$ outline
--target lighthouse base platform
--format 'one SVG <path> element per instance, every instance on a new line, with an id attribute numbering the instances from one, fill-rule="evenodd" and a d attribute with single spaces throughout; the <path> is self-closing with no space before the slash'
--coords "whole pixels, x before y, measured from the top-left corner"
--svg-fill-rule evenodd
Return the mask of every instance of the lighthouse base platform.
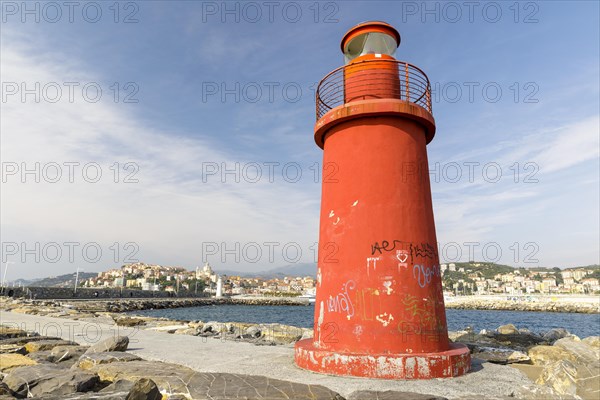
<path id="1" fill-rule="evenodd" d="M 295 344 L 295 362 L 298 367 L 318 373 L 343 376 L 350 376 L 385 379 L 421 379 L 444 378 L 459 376 L 469 372 L 471 364 L 470 352 L 467 346 L 452 342 L 448 351 L 433 353 L 376 354 L 340 353 L 315 347 L 312 339 L 304 339 Z"/>

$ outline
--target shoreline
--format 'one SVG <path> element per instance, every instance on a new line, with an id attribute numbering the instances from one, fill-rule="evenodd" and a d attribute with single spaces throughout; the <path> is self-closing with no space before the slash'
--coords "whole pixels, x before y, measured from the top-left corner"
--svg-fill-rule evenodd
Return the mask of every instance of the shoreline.
<path id="1" fill-rule="evenodd" d="M 600 296 L 507 296 L 486 295 L 488 296 L 466 296 L 454 297 L 445 299 L 445 308 L 450 309 L 475 310 L 504 311 L 550 312 L 563 313 L 572 313 L 595 314 L 600 313 Z"/>
<path id="2" fill-rule="evenodd" d="M 135 299 L 79 300 L 52 300 L 64 304 L 70 304 L 81 310 L 95 310 L 125 312 L 155 309 L 177 308 L 216 305 L 241 305 L 310 306 L 308 299 L 265 297 L 235 297 L 233 298 L 203 298 Z M 583 298 L 579 299 L 554 297 L 547 298 L 539 297 L 535 301 L 507 300 L 507 296 L 465 296 L 445 300 L 446 309 L 452 309 L 494 311 L 516 311 L 596 314 L 600 314 L 600 296 Z"/>
<path id="3" fill-rule="evenodd" d="M 95 300 L 40 300 L 40 302 L 47 303 L 51 302 L 60 305 L 70 305 L 75 309 L 82 311 L 127 312 L 155 309 L 183 308 L 205 306 L 227 305 L 294 306 L 308 306 L 310 305 L 307 299 L 286 298 L 171 298 L 167 299 L 163 298 L 155 299 L 117 299 Z"/>
<path id="4" fill-rule="evenodd" d="M 129 312 L 154 309 L 186 308 L 191 307 L 222 305 L 289 306 L 310 306 L 308 299 L 293 297 L 225 297 L 221 298 L 207 297 L 153 298 L 117 298 L 95 299 L 19 299 L 22 304 L 54 306 L 66 306 L 84 312 Z M 493 311 L 553 312 L 564 313 L 600 314 L 600 296 L 500 296 L 491 295 L 487 296 L 464 296 L 445 298 L 445 308 L 450 309 Z"/>

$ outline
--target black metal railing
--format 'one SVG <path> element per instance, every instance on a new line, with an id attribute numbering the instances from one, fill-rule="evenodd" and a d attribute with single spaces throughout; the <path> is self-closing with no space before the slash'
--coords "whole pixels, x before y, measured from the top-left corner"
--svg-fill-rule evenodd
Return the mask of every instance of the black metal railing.
<path id="1" fill-rule="evenodd" d="M 318 86 L 316 94 L 316 112 L 317 120 L 330 110 L 334 108 L 353 101 L 372 99 L 382 99 L 389 98 L 403 100 L 419 105 L 432 114 L 431 93 L 431 86 L 427 75 L 419 68 L 406 62 L 394 60 L 365 60 L 343 66 L 333 71 L 323 78 Z"/>

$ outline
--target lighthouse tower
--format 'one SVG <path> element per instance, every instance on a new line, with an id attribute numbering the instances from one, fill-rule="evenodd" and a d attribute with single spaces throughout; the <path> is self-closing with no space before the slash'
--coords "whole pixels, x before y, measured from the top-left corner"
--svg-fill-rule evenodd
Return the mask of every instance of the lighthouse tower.
<path id="1" fill-rule="evenodd" d="M 314 137 L 316 144 L 323 149 L 323 167 L 314 338 L 300 341 L 295 346 L 295 362 L 299 367 L 321 373 L 391 379 L 422 379 L 459 376 L 470 369 L 470 354 L 466 346 L 449 342 L 447 328 L 429 178 L 426 145 L 433 139 L 436 127 L 432 112 L 430 83 L 425 73 L 416 66 L 395 59 L 394 54 L 401 41 L 397 30 L 384 22 L 367 22 L 355 26 L 346 33 L 341 44 L 346 63 L 326 76 L 319 84 L 316 95 L 317 120 Z"/>

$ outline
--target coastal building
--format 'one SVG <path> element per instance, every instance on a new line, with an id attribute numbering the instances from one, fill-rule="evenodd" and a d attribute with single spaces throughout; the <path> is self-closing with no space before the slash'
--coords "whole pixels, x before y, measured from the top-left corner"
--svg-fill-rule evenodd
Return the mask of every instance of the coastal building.
<path id="1" fill-rule="evenodd" d="M 589 293 L 595 293 L 600 292 L 600 282 L 598 279 L 594 278 L 585 278 L 581 280 L 581 284 L 583 285 L 584 291 L 584 292 Z"/>
<path id="2" fill-rule="evenodd" d="M 575 284 L 576 283 L 574 278 L 573 278 L 571 274 L 568 274 L 569 277 L 565 277 L 563 274 L 563 282 L 565 286 L 570 286 Z"/>
<path id="3" fill-rule="evenodd" d="M 113 285 L 115 287 L 124 287 L 126 282 L 125 278 L 121 277 L 117 277 L 119 278 L 115 278 L 113 282 L 114 282 Z"/>
<path id="4" fill-rule="evenodd" d="M 211 279 L 215 274 L 212 268 L 207 261 L 204 266 L 202 268 L 198 267 L 196 267 L 196 279 Z"/>
<path id="5" fill-rule="evenodd" d="M 477 292 L 483 294 L 487 291 L 487 282 L 482 280 L 483 281 L 478 281 L 474 284 L 476 284 Z"/>
<path id="6" fill-rule="evenodd" d="M 150 282 L 144 282 L 141 286 L 142 290 L 149 291 L 159 291 L 160 289 L 160 285 L 158 284 L 154 284 Z"/>
<path id="7" fill-rule="evenodd" d="M 556 279 L 554 278 L 547 277 L 542 280 L 542 291 L 545 292 L 549 292 L 547 293 L 558 291 L 556 290 L 557 288 Z"/>
<path id="8" fill-rule="evenodd" d="M 581 281 L 584 277 L 590 273 L 592 272 L 585 269 L 575 269 L 577 270 L 573 270 L 572 273 L 573 278 L 577 281 Z"/>
<path id="9" fill-rule="evenodd" d="M 126 280 L 125 282 L 125 286 L 128 288 L 139 287 L 138 281 L 136 278 L 135 280 L 131 279 L 132 280 Z"/>

